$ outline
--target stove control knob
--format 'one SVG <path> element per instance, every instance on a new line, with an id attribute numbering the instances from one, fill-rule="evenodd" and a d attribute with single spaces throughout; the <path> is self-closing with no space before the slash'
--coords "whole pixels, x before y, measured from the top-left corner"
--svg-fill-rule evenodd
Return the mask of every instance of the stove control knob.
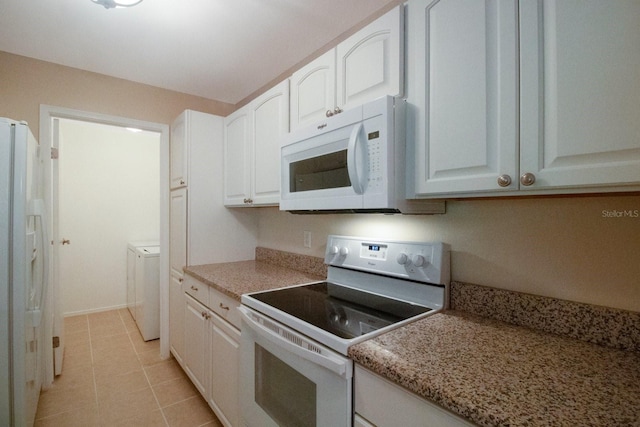
<path id="1" fill-rule="evenodd" d="M 409 258 L 407 254 L 403 252 L 397 256 L 397 260 L 398 264 L 403 265 L 407 264 L 409 262 Z"/>
<path id="2" fill-rule="evenodd" d="M 333 245 L 335 246 L 331 246 L 330 250 L 330 254 L 333 255 L 337 255 L 339 253 L 339 249 L 338 246 L 337 246 Z"/>
<path id="3" fill-rule="evenodd" d="M 421 267 L 425 265 L 426 264 L 426 260 L 424 256 L 422 255 L 415 255 L 412 260 L 413 264 L 417 267 Z"/>
<path id="4" fill-rule="evenodd" d="M 342 256 L 346 256 L 349 252 L 348 248 L 346 247 L 341 247 L 339 251 L 340 255 Z"/>

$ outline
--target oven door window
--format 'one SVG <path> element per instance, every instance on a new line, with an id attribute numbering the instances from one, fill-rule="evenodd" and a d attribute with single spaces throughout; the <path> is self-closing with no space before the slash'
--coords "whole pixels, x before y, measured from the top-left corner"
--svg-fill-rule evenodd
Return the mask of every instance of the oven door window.
<path id="1" fill-rule="evenodd" d="M 281 427 L 306 426 L 312 427 L 316 426 L 316 411 L 317 401 L 316 384 L 304 376 L 259 345 L 255 342 L 255 402 Z"/>

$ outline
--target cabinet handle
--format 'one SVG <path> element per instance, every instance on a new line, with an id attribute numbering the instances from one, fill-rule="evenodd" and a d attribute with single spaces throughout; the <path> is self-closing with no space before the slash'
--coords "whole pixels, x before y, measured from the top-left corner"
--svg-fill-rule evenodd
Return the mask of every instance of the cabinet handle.
<path id="1" fill-rule="evenodd" d="M 183 278 L 179 278 L 178 281 L 180 283 L 181 283 L 185 280 Z"/>
<path id="2" fill-rule="evenodd" d="M 185 184 L 185 181 L 184 180 L 180 180 L 180 184 L 183 185 Z"/>
<path id="3" fill-rule="evenodd" d="M 204 310 L 201 314 L 203 318 L 208 320 L 210 317 L 210 315 L 205 311 Z"/>
<path id="4" fill-rule="evenodd" d="M 497 182 L 500 187 L 508 187 L 512 182 L 512 181 L 511 177 L 507 174 L 503 174 L 498 177 Z"/>
<path id="5" fill-rule="evenodd" d="M 243 199 L 243 201 L 245 204 L 249 204 L 253 203 L 253 200 L 250 198 L 247 198 Z"/>
<path id="6" fill-rule="evenodd" d="M 326 117 L 330 117 L 334 115 L 334 112 L 331 110 L 327 110 L 326 113 Z"/>
<path id="7" fill-rule="evenodd" d="M 191 290 L 196 291 L 198 291 L 198 288 L 192 285 L 191 286 Z"/>
<path id="8" fill-rule="evenodd" d="M 229 306 L 226 306 L 222 304 L 224 303 L 219 303 L 219 307 L 224 310 L 229 310 Z"/>
<path id="9" fill-rule="evenodd" d="M 530 173 L 526 173 L 522 174 L 520 178 L 520 183 L 524 186 L 530 186 L 535 183 L 536 178 L 534 174 Z"/>

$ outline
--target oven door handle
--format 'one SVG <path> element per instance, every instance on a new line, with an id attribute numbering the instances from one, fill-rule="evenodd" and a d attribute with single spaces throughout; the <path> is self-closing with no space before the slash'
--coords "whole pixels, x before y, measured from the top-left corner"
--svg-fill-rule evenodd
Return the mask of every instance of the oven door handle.
<path id="1" fill-rule="evenodd" d="M 255 333 L 281 348 L 315 364 L 325 368 L 344 378 L 348 378 L 352 375 L 349 364 L 349 359 L 343 358 L 339 356 L 330 354 L 320 354 L 291 341 L 255 320 L 253 316 L 259 318 L 264 322 L 278 329 L 296 337 L 298 342 L 309 342 L 307 339 L 294 332 L 293 334 L 289 331 L 285 330 L 279 325 L 271 320 L 249 310 L 243 307 L 238 307 L 241 313 L 245 324 L 251 328 Z M 312 345 L 318 347 L 317 343 Z"/>

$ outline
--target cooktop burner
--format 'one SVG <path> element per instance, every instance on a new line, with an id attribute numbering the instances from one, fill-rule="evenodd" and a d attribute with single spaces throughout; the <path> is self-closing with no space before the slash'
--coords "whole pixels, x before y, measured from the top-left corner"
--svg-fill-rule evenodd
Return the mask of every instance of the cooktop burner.
<path id="1" fill-rule="evenodd" d="M 356 337 L 430 311 L 430 308 L 358 290 L 328 282 L 318 283 L 253 294 L 252 297 L 279 310 L 342 338 L 348 339 Z"/>

